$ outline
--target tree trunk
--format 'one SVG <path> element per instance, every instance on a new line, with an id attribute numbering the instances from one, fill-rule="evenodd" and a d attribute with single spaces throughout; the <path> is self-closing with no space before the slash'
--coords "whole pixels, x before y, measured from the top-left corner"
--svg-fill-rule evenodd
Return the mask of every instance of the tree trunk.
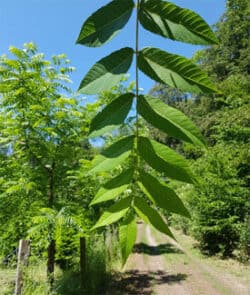
<path id="1" fill-rule="evenodd" d="M 86 279 L 86 246 L 86 239 L 85 237 L 81 237 L 80 240 L 80 276 L 81 290 L 84 290 Z"/>
<path id="2" fill-rule="evenodd" d="M 55 240 L 52 240 L 49 245 L 48 250 L 47 268 L 47 275 L 48 281 L 51 287 L 53 287 L 52 286 L 54 282 L 54 272 L 55 254 Z"/>
<path id="3" fill-rule="evenodd" d="M 48 249 L 47 268 L 47 278 L 50 285 L 50 287 L 52 287 L 54 282 L 54 274 L 55 254 L 55 249 L 56 243 L 54 239 L 53 238 L 53 226 L 51 225 L 48 230 L 49 231 L 48 233 L 51 240 Z M 49 187 L 48 188 L 48 204 L 49 208 L 52 208 L 54 203 L 54 176 L 55 162 L 53 162 L 51 168 L 48 168 Z"/>

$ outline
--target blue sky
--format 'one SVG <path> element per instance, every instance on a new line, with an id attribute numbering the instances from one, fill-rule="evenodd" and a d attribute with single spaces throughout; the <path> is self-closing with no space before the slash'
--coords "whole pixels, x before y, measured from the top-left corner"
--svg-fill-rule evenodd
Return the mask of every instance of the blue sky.
<path id="1" fill-rule="evenodd" d="M 98 60 L 116 50 L 126 46 L 134 47 L 134 14 L 128 25 L 122 30 L 118 36 L 109 43 L 99 48 L 90 48 L 74 44 L 84 20 L 92 13 L 102 6 L 111 1 L 107 0 L 21 0 L 0 0 L 0 54 L 7 53 L 10 44 L 21 48 L 24 43 L 32 41 L 37 44 L 39 51 L 45 53 L 47 60 L 54 54 L 66 53 L 72 64 L 78 70 L 70 77 L 73 81 L 72 87 L 73 91 L 77 89 L 82 78 L 93 64 Z M 225 0 L 174 0 L 177 5 L 194 10 L 202 16 L 209 24 L 213 24 L 218 21 L 225 9 Z M 201 47 L 170 41 L 161 37 L 152 34 L 141 29 L 140 34 L 140 47 L 149 46 L 159 47 L 164 50 L 182 55 L 187 57 L 191 57 L 195 51 Z M 154 84 L 154 82 L 141 74 L 140 77 L 140 86 L 147 92 Z M 132 81 L 134 78 L 134 64 L 129 71 Z"/>

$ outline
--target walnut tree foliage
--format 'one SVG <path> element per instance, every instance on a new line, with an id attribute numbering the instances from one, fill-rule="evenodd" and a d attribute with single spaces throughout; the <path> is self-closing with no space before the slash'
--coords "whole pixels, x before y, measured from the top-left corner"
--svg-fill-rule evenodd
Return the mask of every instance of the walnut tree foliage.
<path id="1" fill-rule="evenodd" d="M 196 185 L 197 181 L 188 165 L 187 161 L 173 150 L 164 145 L 144 136 L 141 131 L 139 121 L 141 117 L 155 127 L 175 138 L 201 147 L 205 145 L 204 140 L 196 126 L 183 113 L 165 104 L 160 100 L 147 95 L 139 95 L 139 88 L 138 77 L 140 71 L 157 82 L 162 83 L 189 93 L 215 93 L 216 89 L 205 74 L 189 60 L 181 56 L 164 51 L 159 48 L 150 47 L 140 48 L 139 44 L 140 26 L 153 33 L 172 40 L 194 44 L 205 45 L 217 43 L 216 37 L 205 21 L 195 12 L 180 7 L 170 2 L 159 0 L 114 0 L 94 13 L 84 22 L 76 43 L 91 47 L 98 47 L 109 41 L 125 27 L 135 9 L 136 21 L 134 46 L 119 49 L 111 53 L 94 64 L 83 79 L 79 87 L 80 93 L 91 94 L 97 94 L 114 86 L 129 69 L 135 58 L 136 83 L 135 92 L 126 93 L 118 97 L 106 106 L 92 121 L 90 131 L 92 136 L 100 136 L 105 130 L 114 128 L 124 121 L 135 102 L 136 106 L 136 127 L 133 133 L 115 142 L 95 158 L 90 173 L 100 173 L 110 171 L 121 165 L 126 167 L 120 174 L 110 180 L 101 187 L 90 205 L 113 200 L 115 202 L 103 213 L 93 229 L 108 225 L 122 220 L 119 225 L 119 232 L 122 256 L 124 264 L 132 249 L 136 238 L 136 216 L 138 216 L 161 232 L 173 237 L 168 226 L 159 213 L 158 208 L 188 217 L 189 214 L 178 195 L 164 182 L 155 177 L 154 169 L 165 177 Z"/>
<path id="2" fill-rule="evenodd" d="M 34 216 L 40 216 L 44 212 L 51 212 L 56 216 L 60 212 L 78 213 L 78 207 L 87 208 L 81 195 L 89 196 L 90 192 L 79 191 L 77 177 L 80 167 L 79 159 L 89 159 L 91 151 L 86 139 L 88 128 L 88 120 L 85 109 L 81 107 L 78 100 L 68 87 L 69 75 L 73 70 L 69 61 L 64 54 L 53 57 L 51 61 L 45 60 L 44 54 L 39 53 L 34 43 L 26 43 L 22 49 L 11 46 L 9 50 L 10 55 L 4 55 L 0 57 L 0 198 L 0 255 L 10 254 L 11 249 L 15 248 L 19 239 L 27 237 L 27 230 L 34 225 Z M 46 234 L 40 230 L 36 230 L 37 240 L 33 239 L 33 253 L 37 245 L 44 250 L 56 235 L 52 227 L 47 226 Z M 59 243 L 57 243 L 57 255 L 60 255 Z M 46 226 L 44 219 L 40 218 L 44 223 L 38 226 Z M 55 217 L 50 220 L 55 224 Z"/>

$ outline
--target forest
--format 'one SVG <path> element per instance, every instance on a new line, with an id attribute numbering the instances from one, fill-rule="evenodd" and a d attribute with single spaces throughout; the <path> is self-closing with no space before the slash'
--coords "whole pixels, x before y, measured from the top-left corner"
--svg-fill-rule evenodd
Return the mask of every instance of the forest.
<path id="1" fill-rule="evenodd" d="M 21 48 L 10 46 L 9 52 L 0 56 L 0 280 L 1 294 L 50 295 L 160 294 L 185 295 L 249 294 L 250 290 L 250 200 L 249 196 L 250 176 L 249 136 L 250 132 L 250 59 L 249 48 L 250 36 L 249 0 L 226 0 L 226 11 L 211 29 L 197 13 L 162 0 L 114 0 L 90 16 L 79 29 L 78 44 L 89 47 L 90 51 L 110 41 L 127 23 L 135 9 L 135 43 L 116 51 L 98 61 L 83 78 L 76 93 L 70 87 L 71 75 L 75 70 L 66 54 L 55 55 L 47 60 L 36 44 L 28 42 Z M 139 48 L 140 26 L 159 37 L 203 46 L 189 59 L 152 47 Z M 17 259 L 20 240 L 29 241 L 28 262 L 23 264 Z M 141 72 L 151 78 L 154 85 L 147 94 L 140 89 L 138 77 Z M 131 81 L 127 74 L 134 58 L 136 81 Z M 16 286 L 17 267 L 22 274 L 20 290 Z M 86 101 L 86 95 L 95 95 L 94 101 Z"/>

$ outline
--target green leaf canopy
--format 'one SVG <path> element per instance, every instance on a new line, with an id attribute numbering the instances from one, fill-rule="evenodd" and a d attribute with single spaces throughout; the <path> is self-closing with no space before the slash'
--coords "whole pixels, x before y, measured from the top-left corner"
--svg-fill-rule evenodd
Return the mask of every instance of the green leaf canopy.
<path id="1" fill-rule="evenodd" d="M 188 166 L 187 161 L 181 156 L 171 149 L 165 145 L 149 139 L 140 136 L 138 140 L 138 150 L 140 157 L 144 159 L 150 166 L 159 172 L 163 173 L 167 176 L 174 179 L 185 182 L 190 183 L 194 183 L 196 182 L 194 177 Z"/>
<path id="2" fill-rule="evenodd" d="M 131 253 L 136 240 L 137 231 L 136 222 L 133 212 L 131 212 L 128 216 L 121 224 L 119 228 L 119 239 L 122 257 L 122 261 L 123 265 L 124 265 L 130 253 Z"/>
<path id="3" fill-rule="evenodd" d="M 204 140 L 199 130 L 190 119 L 181 112 L 174 108 L 169 106 L 159 99 L 153 97 L 140 95 L 138 101 L 137 106 L 137 110 L 142 117 L 151 124 L 155 127 L 178 139 L 192 143 L 199 146 L 204 146 Z"/>
<path id="4" fill-rule="evenodd" d="M 104 133 L 109 131 L 113 129 L 117 126 L 123 123 L 129 112 L 131 108 L 134 96 L 135 95 L 131 93 L 127 93 L 120 96 L 114 100 L 104 108 L 101 112 L 96 115 L 96 117 L 92 120 L 90 128 L 90 137 L 96 137 L 101 135 Z"/>
<path id="5" fill-rule="evenodd" d="M 168 53 L 157 48 L 147 47 L 139 52 L 138 62 L 138 66 L 141 71 L 151 78 L 158 82 L 169 85 L 178 89 L 185 92 L 195 93 L 199 93 L 203 92 L 208 93 L 213 93 L 217 91 L 205 73 L 200 70 L 198 66 L 194 65 L 192 62 L 185 58 L 178 55 Z"/>
<path id="6" fill-rule="evenodd" d="M 129 19 L 132 13 L 134 6 L 134 2 L 131 0 L 115 0 L 104 6 L 98 10 L 87 19 L 84 23 L 82 27 L 78 38 L 76 43 L 92 47 L 97 47 L 102 45 L 110 40 L 125 26 Z"/>
<path id="7" fill-rule="evenodd" d="M 149 31 L 170 39 L 184 42 L 193 44 L 208 45 L 217 43 L 217 39 L 207 23 L 197 14 L 190 10 L 179 7 L 172 3 L 166 1 L 158 0 L 146 0 L 141 3 L 139 14 L 139 18 L 140 22 L 145 29 Z"/>
<path id="8" fill-rule="evenodd" d="M 92 167 L 90 171 L 92 173 L 100 172 L 109 171 L 115 168 L 120 164 L 126 159 L 128 158 L 131 153 L 132 147 L 133 149 L 134 140 L 134 136 L 129 136 L 124 138 L 123 138 L 113 144 L 106 149 L 100 154 L 95 157 L 92 163 Z"/>
<path id="9" fill-rule="evenodd" d="M 189 213 L 185 207 L 182 201 L 177 195 L 174 191 L 167 186 L 151 175 L 141 170 L 140 172 L 139 181 L 139 185 L 143 190 L 150 200 L 154 202 L 155 204 L 163 209 L 166 209 L 167 211 L 182 215 L 186 217 L 190 217 Z"/>
<path id="10" fill-rule="evenodd" d="M 97 222 L 92 229 L 92 230 L 100 227 L 109 225 L 116 222 L 124 216 L 125 216 L 129 209 L 131 205 L 132 197 L 129 197 L 122 199 L 110 207 L 102 214 L 100 218 Z"/>
<path id="11" fill-rule="evenodd" d="M 134 206 L 135 210 L 140 217 L 147 223 L 150 224 L 158 230 L 163 233 L 173 238 L 174 240 L 174 237 L 172 233 L 165 222 L 163 220 L 159 213 L 154 209 L 148 205 L 146 201 L 142 198 L 138 197 L 135 198 Z"/>
<path id="12" fill-rule="evenodd" d="M 131 65 L 133 59 L 134 49 L 126 47 L 114 52 L 100 60 L 95 64 L 93 66 L 89 71 L 81 82 L 79 88 L 79 92 L 87 94 L 96 94 L 106 90 L 110 89 L 114 86 L 119 83 L 124 74 L 127 72 Z"/>
<path id="13" fill-rule="evenodd" d="M 132 180 L 134 170 L 132 169 L 128 169 L 106 183 L 101 187 L 94 198 L 90 204 L 91 205 L 92 205 L 110 200 L 114 199 L 115 198 L 121 194 L 127 189 L 130 184 Z"/>

